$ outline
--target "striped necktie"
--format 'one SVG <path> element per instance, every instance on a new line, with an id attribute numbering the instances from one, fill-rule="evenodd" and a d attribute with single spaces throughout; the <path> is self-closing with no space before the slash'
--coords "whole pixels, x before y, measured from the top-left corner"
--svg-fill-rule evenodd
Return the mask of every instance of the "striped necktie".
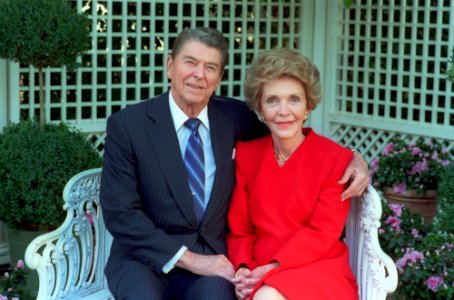
<path id="1" fill-rule="evenodd" d="M 205 194 L 205 177 L 204 158 L 203 145 L 198 130 L 201 121 L 196 118 L 191 118 L 186 121 L 185 124 L 192 132 L 189 138 L 185 153 L 184 160 L 188 175 L 188 183 L 194 197 L 194 201 L 195 211 L 199 222 L 202 220 L 204 212 Z"/>

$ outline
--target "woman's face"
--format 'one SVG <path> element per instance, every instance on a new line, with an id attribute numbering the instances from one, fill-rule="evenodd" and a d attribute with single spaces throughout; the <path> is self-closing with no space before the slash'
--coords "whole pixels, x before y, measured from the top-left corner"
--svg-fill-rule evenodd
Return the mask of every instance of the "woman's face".
<path id="1" fill-rule="evenodd" d="M 291 77 L 282 77 L 268 82 L 263 85 L 262 96 L 260 100 L 260 112 L 270 130 L 274 137 L 283 140 L 287 140 L 301 137 L 302 132 L 301 129 L 306 117 L 310 112 L 306 95 L 305 90 L 301 82 Z"/>

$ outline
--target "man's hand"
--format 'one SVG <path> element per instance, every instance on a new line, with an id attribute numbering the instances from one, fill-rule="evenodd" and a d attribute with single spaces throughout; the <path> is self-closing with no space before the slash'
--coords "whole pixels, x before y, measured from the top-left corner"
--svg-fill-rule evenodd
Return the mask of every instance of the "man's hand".
<path id="1" fill-rule="evenodd" d="M 360 153 L 355 153 L 354 157 L 345 170 L 343 175 L 341 179 L 339 180 L 338 184 L 344 184 L 350 181 L 348 188 L 342 193 L 341 198 L 343 200 L 350 198 L 350 197 L 361 196 L 367 187 L 369 183 L 368 164 L 363 158 Z"/>
<path id="2" fill-rule="evenodd" d="M 219 276 L 231 281 L 235 274 L 233 264 L 223 255 L 205 255 L 199 254 L 186 250 L 182 256 L 176 264 L 176 266 L 187 270 L 195 274 L 203 276 Z"/>

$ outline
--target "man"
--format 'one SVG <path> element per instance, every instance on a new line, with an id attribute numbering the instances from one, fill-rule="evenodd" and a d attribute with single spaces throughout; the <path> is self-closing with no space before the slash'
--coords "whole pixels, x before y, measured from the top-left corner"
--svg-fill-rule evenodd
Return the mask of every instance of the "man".
<path id="1" fill-rule="evenodd" d="M 153 99 L 127 108 L 111 116 L 108 121 L 100 197 L 106 226 L 114 238 L 109 259 L 105 271 L 110 291 L 118 299 L 235 299 L 234 288 L 230 281 L 234 276 L 234 268 L 225 255 L 226 213 L 234 180 L 234 144 L 237 139 L 248 139 L 260 136 L 266 132 L 264 127 L 242 101 L 213 96 L 221 80 L 228 55 L 228 45 L 221 33 L 211 28 L 197 28 L 183 31 L 176 39 L 167 62 L 167 73 L 172 85 L 169 91 Z M 362 158 L 357 158 L 347 169 L 342 180 L 347 181 L 349 177 L 356 178 L 345 196 L 350 197 L 349 193 L 359 194 L 367 184 L 367 168 Z M 195 161 L 201 163 L 202 170 L 201 191 L 194 187 L 194 168 L 190 165 Z M 196 128 L 191 130 L 186 120 L 198 118 Z M 203 151 L 202 158 L 188 158 Z M 193 147 L 201 147 L 200 152 Z"/>

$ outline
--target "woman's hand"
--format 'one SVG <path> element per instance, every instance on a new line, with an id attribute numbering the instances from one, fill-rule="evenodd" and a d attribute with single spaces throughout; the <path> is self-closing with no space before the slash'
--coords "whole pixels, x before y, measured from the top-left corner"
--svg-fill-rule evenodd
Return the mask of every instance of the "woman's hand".
<path id="1" fill-rule="evenodd" d="M 246 268 L 240 268 L 237 273 L 235 277 L 232 281 L 235 285 L 235 290 L 237 297 L 241 300 L 248 299 L 257 283 L 259 282 L 266 273 L 275 268 L 279 267 L 279 263 L 274 262 L 269 264 L 258 267 L 252 271 Z"/>

